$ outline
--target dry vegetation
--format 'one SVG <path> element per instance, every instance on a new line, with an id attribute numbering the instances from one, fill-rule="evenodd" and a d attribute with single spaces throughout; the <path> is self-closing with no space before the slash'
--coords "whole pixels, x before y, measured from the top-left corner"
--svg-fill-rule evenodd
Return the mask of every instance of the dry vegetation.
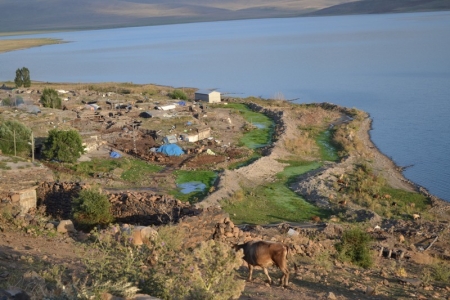
<path id="1" fill-rule="evenodd" d="M 5 52 L 24 49 L 41 46 L 61 43 L 61 40 L 52 39 L 46 38 L 38 38 L 34 39 L 22 39 L 4 40 L 0 40 L 0 53 Z"/>

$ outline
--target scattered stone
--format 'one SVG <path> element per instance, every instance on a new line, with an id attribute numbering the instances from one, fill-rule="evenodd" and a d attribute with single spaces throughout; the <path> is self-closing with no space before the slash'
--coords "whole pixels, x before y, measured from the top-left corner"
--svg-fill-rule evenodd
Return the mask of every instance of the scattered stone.
<path id="1" fill-rule="evenodd" d="M 54 230 L 55 228 L 55 224 L 54 224 L 50 222 L 45 225 L 45 229 L 50 230 Z"/>
<path id="2" fill-rule="evenodd" d="M 369 286 L 367 286 L 365 292 L 366 295 L 374 295 L 375 293 L 375 289 L 373 287 Z"/>
<path id="3" fill-rule="evenodd" d="M 333 292 L 329 292 L 327 298 L 328 299 L 332 300 L 336 300 L 337 299 L 334 293 Z"/>
<path id="4" fill-rule="evenodd" d="M 25 292 L 20 289 L 10 289 L 4 290 L 0 289 L 0 299 L 13 300 L 11 299 L 18 300 L 29 300 L 31 299 L 29 295 Z"/>
<path id="5" fill-rule="evenodd" d="M 72 221 L 70 220 L 63 220 L 58 224 L 57 228 L 57 232 L 62 233 L 73 232 L 71 233 L 76 232 L 76 230 L 74 226 Z"/>
<path id="6" fill-rule="evenodd" d="M 421 285 L 421 280 L 416 278 L 399 278 L 399 283 L 405 285 L 410 285 L 415 286 L 417 287 Z"/>
<path id="7" fill-rule="evenodd" d="M 290 228 L 287 233 L 288 236 L 295 236 L 299 235 L 299 232 L 291 228 Z"/>

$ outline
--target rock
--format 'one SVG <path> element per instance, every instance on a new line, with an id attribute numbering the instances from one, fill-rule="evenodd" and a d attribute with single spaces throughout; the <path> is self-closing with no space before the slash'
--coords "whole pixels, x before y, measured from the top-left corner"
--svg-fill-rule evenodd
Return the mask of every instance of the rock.
<path id="1" fill-rule="evenodd" d="M 25 273 L 24 273 L 22 277 L 23 277 L 24 281 L 29 281 L 39 282 L 43 284 L 45 283 L 45 279 L 39 275 L 34 271 L 29 271 Z"/>
<path id="2" fill-rule="evenodd" d="M 13 194 L 11 197 L 11 201 L 14 202 L 18 202 L 20 199 L 20 195 L 18 194 Z"/>
<path id="3" fill-rule="evenodd" d="M 133 245 L 141 245 L 145 243 L 149 243 L 147 242 L 152 239 L 158 234 L 156 230 L 150 227 L 146 226 L 136 226 L 132 231 L 132 241 Z"/>
<path id="4" fill-rule="evenodd" d="M 287 231 L 287 235 L 290 236 L 295 236 L 299 235 L 299 232 L 291 228 Z"/>
<path id="5" fill-rule="evenodd" d="M 399 283 L 406 285 L 409 285 L 416 286 L 416 287 L 421 285 L 421 280 L 416 278 L 399 278 Z"/>
<path id="6" fill-rule="evenodd" d="M 57 228 L 57 232 L 62 233 L 72 232 L 76 232 L 76 230 L 71 220 L 63 220 L 58 224 Z"/>
<path id="7" fill-rule="evenodd" d="M 117 297 L 109 293 L 106 292 L 102 294 L 101 293 L 100 300 L 125 300 L 125 298 L 119 297 Z"/>
<path id="8" fill-rule="evenodd" d="M 333 292 L 329 292 L 327 298 L 328 299 L 332 300 L 336 300 L 337 299 L 334 293 Z"/>
<path id="9" fill-rule="evenodd" d="M 159 300 L 159 298 L 155 298 L 155 297 L 144 294 L 136 294 L 133 299 L 134 300 Z"/>
<path id="10" fill-rule="evenodd" d="M 148 226 L 141 229 L 141 234 L 142 238 L 143 238 L 147 240 L 151 240 L 157 236 L 158 234 L 158 232 L 154 229 L 152 227 L 148 227 Z"/>
<path id="11" fill-rule="evenodd" d="M 0 289 L 0 299 L 5 299 L 10 300 L 8 299 L 21 300 L 29 300 L 31 299 L 29 295 L 25 292 L 19 289 L 12 289 L 4 290 Z"/>
<path id="12" fill-rule="evenodd" d="M 54 224 L 50 222 L 45 225 L 45 229 L 50 230 L 54 230 L 55 228 L 55 224 Z"/>
<path id="13" fill-rule="evenodd" d="M 369 286 L 367 286 L 365 292 L 366 295 L 374 295 L 375 293 L 375 289 L 373 287 Z"/>

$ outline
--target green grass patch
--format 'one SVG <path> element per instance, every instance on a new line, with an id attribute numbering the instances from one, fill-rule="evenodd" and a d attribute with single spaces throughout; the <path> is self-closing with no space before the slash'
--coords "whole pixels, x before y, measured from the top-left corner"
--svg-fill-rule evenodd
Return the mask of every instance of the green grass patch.
<path id="1" fill-rule="evenodd" d="M 71 167 L 78 175 L 88 177 L 93 177 L 97 174 L 102 173 L 110 173 L 117 169 L 124 170 L 121 174 L 121 179 L 131 182 L 138 182 L 145 179 L 146 176 L 152 173 L 161 171 L 163 167 L 155 165 L 150 164 L 144 161 L 137 159 L 122 158 L 120 159 L 94 159 L 91 161 L 86 162 L 82 162 Z"/>
<path id="2" fill-rule="evenodd" d="M 319 208 L 309 203 L 303 198 L 294 192 L 289 187 L 289 183 L 297 176 L 321 166 L 319 162 L 310 162 L 288 161 L 290 165 L 281 172 L 277 174 L 277 181 L 273 183 L 263 186 L 259 186 L 251 190 L 246 190 L 242 193 L 222 202 L 223 209 L 228 212 L 236 224 L 262 224 L 284 222 L 301 222 L 309 219 L 313 216 L 318 216 L 322 218 L 329 216 L 330 212 Z"/>
<path id="3" fill-rule="evenodd" d="M 322 166 L 322 164 L 321 163 L 316 161 L 312 162 L 308 161 L 282 161 L 282 160 L 279 162 L 283 163 L 287 163 L 290 165 L 287 167 L 281 172 L 276 175 L 278 179 L 279 179 L 283 181 L 288 184 L 292 182 L 298 176 L 305 173 L 318 168 Z"/>
<path id="4" fill-rule="evenodd" d="M 214 183 L 217 177 L 217 173 L 213 171 L 204 171 L 200 170 L 192 171 L 179 170 L 174 172 L 176 179 L 176 184 L 178 185 L 183 183 L 196 182 L 201 182 L 206 186 L 204 190 L 200 191 L 196 191 L 186 194 L 181 192 L 179 188 L 170 192 L 169 193 L 181 201 L 193 203 L 197 202 L 204 198 L 208 194 L 209 190 Z"/>
<path id="5" fill-rule="evenodd" d="M 228 212 L 236 224 L 263 224 L 283 222 L 299 222 L 309 220 L 314 214 L 322 218 L 329 214 L 326 211 L 322 210 L 307 202 L 301 197 L 291 190 L 282 182 L 278 182 L 265 186 L 260 186 L 253 190 L 251 194 L 246 192 L 246 198 L 240 201 L 234 200 L 226 200 L 222 202 L 222 207 L 224 211 Z"/>
<path id="6" fill-rule="evenodd" d="M 332 141 L 333 135 L 331 131 L 327 130 L 322 132 L 317 136 L 316 141 L 320 149 L 320 151 L 321 159 L 325 161 L 336 161 L 339 159 L 338 152 L 337 148 L 333 145 Z"/>
<path id="7" fill-rule="evenodd" d="M 127 166 L 128 168 L 121 174 L 121 178 L 124 180 L 132 182 L 138 181 L 142 179 L 144 177 L 149 174 L 154 173 L 161 171 L 163 167 L 155 165 L 150 164 L 144 161 L 133 159 L 132 158 Z"/>
<path id="8" fill-rule="evenodd" d="M 250 157 L 243 161 L 237 162 L 229 165 L 228 169 L 232 170 L 241 168 L 242 167 L 247 166 L 251 164 L 261 157 L 261 154 L 255 152 Z"/>
<path id="9" fill-rule="evenodd" d="M 274 125 L 273 121 L 268 117 L 261 113 L 255 112 L 249 109 L 247 105 L 240 103 L 229 103 L 231 104 L 221 106 L 225 108 L 230 108 L 234 110 L 244 118 L 248 123 L 244 127 L 245 132 L 243 136 L 239 141 L 239 145 L 254 149 L 266 146 L 271 142 Z"/>
<path id="10" fill-rule="evenodd" d="M 427 216 L 422 213 L 427 211 L 431 204 L 430 200 L 425 196 L 421 194 L 414 192 L 410 192 L 385 186 L 380 189 L 380 196 L 389 195 L 392 197 L 388 200 L 384 200 L 385 210 L 390 212 L 391 215 L 387 215 L 389 216 L 410 219 L 412 214 L 419 213 L 424 217 Z M 374 210 L 383 215 L 383 209 L 380 211 Z M 382 202 L 383 200 L 379 201 Z"/>

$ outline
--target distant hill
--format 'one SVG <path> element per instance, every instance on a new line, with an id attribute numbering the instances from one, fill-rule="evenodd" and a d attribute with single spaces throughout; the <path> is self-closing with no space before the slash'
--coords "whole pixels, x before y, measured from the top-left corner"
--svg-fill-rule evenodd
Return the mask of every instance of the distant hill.
<path id="1" fill-rule="evenodd" d="M 265 0 L 145 0 L 40 0 L 36 1 L 24 0 L 0 0 L 0 34 L 19 32 L 59 30 L 82 30 L 87 29 L 140 26 L 181 23 L 225 20 L 325 15 L 404 12 L 415 11 L 450 10 L 450 0 L 364 0 L 360 1 L 348 0 L 281 0 L 277 1 Z"/>
<path id="2" fill-rule="evenodd" d="M 392 13 L 415 12 L 433 11 L 442 10 L 450 10 L 450 0 L 364 0 L 346 3 L 345 3 L 318 10 L 305 15 L 314 16 L 337 15 L 360 14 L 375 14 Z"/>

